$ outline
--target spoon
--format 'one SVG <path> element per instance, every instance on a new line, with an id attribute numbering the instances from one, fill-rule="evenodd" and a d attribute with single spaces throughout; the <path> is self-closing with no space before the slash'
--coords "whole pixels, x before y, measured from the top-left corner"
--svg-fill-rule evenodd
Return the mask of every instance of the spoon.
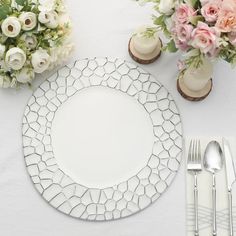
<path id="1" fill-rule="evenodd" d="M 211 141 L 207 146 L 205 151 L 204 158 L 204 168 L 209 172 L 212 174 L 212 191 L 213 211 L 213 236 L 216 236 L 217 234 L 216 219 L 216 181 L 215 174 L 222 169 L 223 165 L 223 153 L 219 143 L 216 141 Z"/>

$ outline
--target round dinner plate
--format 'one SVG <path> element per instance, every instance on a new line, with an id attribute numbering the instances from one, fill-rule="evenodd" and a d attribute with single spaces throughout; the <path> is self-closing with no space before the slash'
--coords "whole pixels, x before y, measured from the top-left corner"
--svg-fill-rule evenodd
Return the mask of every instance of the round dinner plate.
<path id="1" fill-rule="evenodd" d="M 162 195 L 170 185 L 179 168 L 182 154 L 182 125 L 178 109 L 170 93 L 153 76 L 136 65 L 119 59 L 99 58 L 79 60 L 60 69 L 55 74 L 45 81 L 41 85 L 33 94 L 26 107 L 23 120 L 23 147 L 26 166 L 34 185 L 43 198 L 53 207 L 66 214 L 84 220 L 101 221 L 118 219 L 129 216 L 140 211 L 150 205 Z"/>

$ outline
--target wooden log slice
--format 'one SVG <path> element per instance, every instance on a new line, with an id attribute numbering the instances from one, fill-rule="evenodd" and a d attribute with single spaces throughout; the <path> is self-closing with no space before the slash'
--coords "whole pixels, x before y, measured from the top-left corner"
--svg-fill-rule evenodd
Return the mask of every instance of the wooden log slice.
<path id="1" fill-rule="evenodd" d="M 160 45 L 156 46 L 158 47 L 151 53 L 146 55 L 147 54 L 140 54 L 135 48 L 133 44 L 133 38 L 131 38 L 129 42 L 128 49 L 130 55 L 132 59 L 140 64 L 150 64 L 156 61 L 161 55 L 161 51 L 159 51 L 160 46 L 162 47 L 162 42 L 160 39 Z"/>
<path id="2" fill-rule="evenodd" d="M 177 81 L 177 89 L 181 96 L 187 100 L 192 101 L 201 101 L 205 99 L 210 93 L 211 92 L 213 87 L 213 83 L 212 79 L 210 79 L 206 86 L 201 90 L 199 91 L 193 91 L 188 88 L 187 87 L 184 83 L 183 76 L 183 72 L 180 72 L 180 74 Z"/>

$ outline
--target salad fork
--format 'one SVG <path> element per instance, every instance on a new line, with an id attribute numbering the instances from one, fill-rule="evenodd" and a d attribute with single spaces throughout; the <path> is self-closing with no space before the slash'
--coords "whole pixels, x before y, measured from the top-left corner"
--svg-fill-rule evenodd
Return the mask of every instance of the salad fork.
<path id="1" fill-rule="evenodd" d="M 195 226 L 194 235 L 197 236 L 199 235 L 198 215 L 198 175 L 202 170 L 202 163 L 200 141 L 198 140 L 191 140 L 190 144 L 189 149 L 187 164 L 187 171 L 194 176 L 194 206 L 195 222 Z"/>

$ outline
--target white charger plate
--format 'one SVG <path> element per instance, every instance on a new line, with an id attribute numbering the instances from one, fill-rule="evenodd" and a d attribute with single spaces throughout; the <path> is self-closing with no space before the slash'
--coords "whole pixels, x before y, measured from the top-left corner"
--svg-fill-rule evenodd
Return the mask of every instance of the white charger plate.
<path id="1" fill-rule="evenodd" d="M 169 93 L 152 75 L 135 65 L 119 59 L 95 58 L 76 61 L 72 64 L 65 66 L 44 82 L 34 93 L 29 101 L 24 114 L 23 123 L 23 145 L 25 160 L 28 172 L 36 188 L 44 199 L 55 208 L 68 215 L 85 220 L 99 221 L 119 219 L 136 213 L 147 207 L 161 196 L 170 185 L 179 168 L 182 151 L 182 128 L 180 115 L 173 99 Z"/>

